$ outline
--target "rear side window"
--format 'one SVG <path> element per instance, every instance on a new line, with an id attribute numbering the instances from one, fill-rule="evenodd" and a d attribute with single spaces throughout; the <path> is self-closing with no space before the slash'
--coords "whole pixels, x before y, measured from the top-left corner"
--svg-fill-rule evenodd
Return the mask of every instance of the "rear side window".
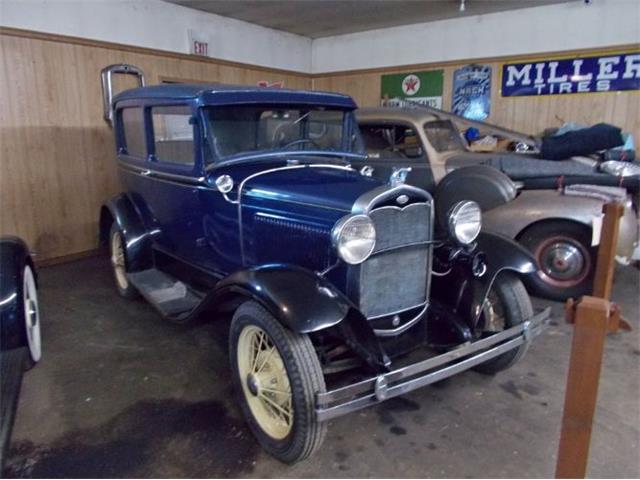
<path id="1" fill-rule="evenodd" d="M 151 108 L 153 126 L 155 150 L 156 159 L 160 161 L 180 164 L 185 165 L 194 165 L 194 148 L 193 125 L 190 123 L 191 113 L 189 106 L 162 106 Z"/>
<path id="2" fill-rule="evenodd" d="M 146 146 L 143 115 L 143 111 L 141 107 L 134 107 L 132 108 L 126 108 L 122 110 L 121 115 L 124 145 L 125 150 L 128 155 L 146 158 Z"/>

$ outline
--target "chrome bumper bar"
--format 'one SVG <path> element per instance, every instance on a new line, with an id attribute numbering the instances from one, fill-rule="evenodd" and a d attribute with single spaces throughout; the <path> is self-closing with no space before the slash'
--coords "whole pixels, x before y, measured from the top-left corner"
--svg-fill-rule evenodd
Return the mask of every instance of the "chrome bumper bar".
<path id="1" fill-rule="evenodd" d="M 418 388 L 423 387 L 464 371 L 522 345 L 528 345 L 534 337 L 540 334 L 550 318 L 550 306 L 521 324 L 486 338 L 470 343 L 465 344 L 445 353 L 407 366 L 396 370 L 327 392 L 316 394 L 316 416 L 319 421 L 326 421 L 363 408 L 371 406 L 390 398 L 405 394 Z M 521 356 L 526 349 L 520 352 Z"/>

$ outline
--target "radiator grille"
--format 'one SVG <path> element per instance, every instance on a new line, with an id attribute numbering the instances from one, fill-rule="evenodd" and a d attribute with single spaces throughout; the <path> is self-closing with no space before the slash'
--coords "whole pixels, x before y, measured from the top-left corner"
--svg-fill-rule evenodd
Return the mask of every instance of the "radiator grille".
<path id="1" fill-rule="evenodd" d="M 376 246 L 370 258 L 361 265 L 356 267 L 352 277 L 356 281 L 355 291 L 361 311 L 369 318 L 375 318 L 411 309 L 427 302 L 427 284 L 429 276 L 431 252 L 430 240 L 431 230 L 431 206 L 427 203 L 413 203 L 403 208 L 388 206 L 372 210 L 369 214 L 376 227 Z"/>

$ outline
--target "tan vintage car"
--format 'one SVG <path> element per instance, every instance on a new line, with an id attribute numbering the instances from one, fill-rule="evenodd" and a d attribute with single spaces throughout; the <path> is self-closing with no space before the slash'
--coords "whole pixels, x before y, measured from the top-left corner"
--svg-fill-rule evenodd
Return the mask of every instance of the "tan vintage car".
<path id="1" fill-rule="evenodd" d="M 358 109 L 357 118 L 368 154 L 367 159 L 353 163 L 369 174 L 379 178 L 402 177 L 407 183 L 423 188 L 451 201 L 461 196 L 478 202 L 483 210 L 483 228 L 517 240 L 535 255 L 539 271 L 529 278 L 529 287 L 540 295 L 559 300 L 590 293 L 594 274 L 597 248 L 600 238 L 603 204 L 616 199 L 625 205 L 625 213 L 621 223 L 616 259 L 624 265 L 640 258 L 638 213 L 632 197 L 626 189 L 607 185 L 620 183 L 620 178 L 596 170 L 593 164 L 585 161 L 548 161 L 535 158 L 536 141 L 533 137 L 493 126 L 504 136 L 521 145 L 532 154 L 471 152 L 455 123 L 460 117 L 436 109 L 380 107 Z M 517 176 L 531 170 L 537 174 L 527 178 L 539 181 L 543 178 L 558 176 L 575 179 L 574 184 L 551 188 L 524 188 L 528 183 Z M 639 179 L 624 177 L 632 185 Z M 592 185 L 590 179 L 601 185 Z"/>

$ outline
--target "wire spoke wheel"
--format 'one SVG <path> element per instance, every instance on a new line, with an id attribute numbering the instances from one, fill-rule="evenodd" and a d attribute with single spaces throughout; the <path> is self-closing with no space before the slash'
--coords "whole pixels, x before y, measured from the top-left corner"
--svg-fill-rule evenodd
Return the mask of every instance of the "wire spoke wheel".
<path id="1" fill-rule="evenodd" d="M 243 391 L 251 412 L 260 426 L 267 434 L 276 439 L 283 439 L 291 432 L 294 416 L 291 386 L 282 357 L 268 334 L 255 325 L 248 325 L 241 331 L 238 341 L 238 367 Z"/>
<path id="2" fill-rule="evenodd" d="M 126 277 L 126 270 L 125 255 L 123 245 L 123 240 L 120 231 L 116 230 L 111 233 L 111 262 L 115 277 L 119 287 L 125 290 L 128 286 L 128 281 Z"/>

